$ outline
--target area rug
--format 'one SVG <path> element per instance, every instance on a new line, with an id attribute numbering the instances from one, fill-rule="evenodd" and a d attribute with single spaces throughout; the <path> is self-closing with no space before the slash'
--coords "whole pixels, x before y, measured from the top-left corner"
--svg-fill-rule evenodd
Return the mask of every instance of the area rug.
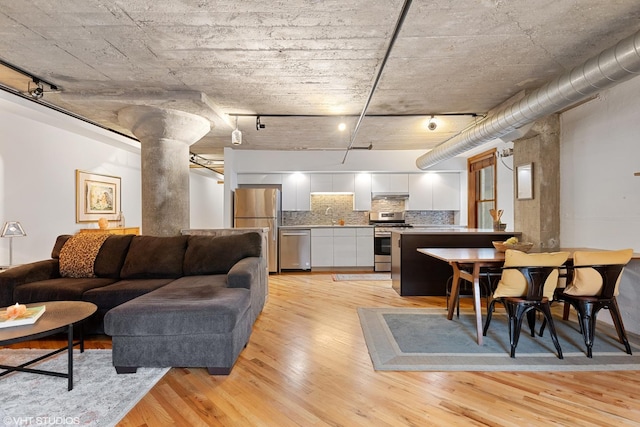
<path id="1" fill-rule="evenodd" d="M 0 378 L 0 394 L 2 401 L 0 408 L 0 418 L 5 425 L 66 424 L 92 426 L 115 426 L 163 376 L 169 368 L 139 368 L 136 374 L 116 374 L 111 359 L 111 350 L 86 350 L 82 353 L 75 349 L 74 354 L 74 383 L 72 391 L 67 391 L 68 379 L 21 372 L 14 372 Z M 46 353 L 44 350 L 1 349 L 0 354 L 0 364 L 15 366 Z M 29 367 L 67 373 L 67 356 L 65 352 L 44 360 Z"/>
<path id="2" fill-rule="evenodd" d="M 526 325 L 522 330 L 514 359 L 509 357 L 510 349 L 507 320 L 503 312 L 497 311 L 494 315 L 487 335 L 482 346 L 476 345 L 475 318 L 472 310 L 461 310 L 459 319 L 446 320 L 446 309 L 371 308 L 357 308 L 366 343 L 375 370 L 402 371 L 587 371 L 640 370 L 640 338 L 628 333 L 633 355 L 626 354 L 623 345 L 618 342 L 615 330 L 607 325 L 598 325 L 593 350 L 593 359 L 586 357 L 584 342 L 576 322 L 553 318 L 564 359 L 558 359 L 547 328 L 543 336 L 532 338 Z"/>
<path id="3" fill-rule="evenodd" d="M 366 273 L 364 274 L 332 274 L 333 281 L 378 281 L 391 280 L 391 276 L 390 273 Z"/>

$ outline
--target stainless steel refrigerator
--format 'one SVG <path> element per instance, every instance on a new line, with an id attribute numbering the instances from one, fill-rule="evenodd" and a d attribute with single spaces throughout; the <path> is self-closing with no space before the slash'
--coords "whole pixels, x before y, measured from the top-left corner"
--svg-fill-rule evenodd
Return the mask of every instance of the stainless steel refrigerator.
<path id="1" fill-rule="evenodd" d="M 269 246 L 268 252 L 269 272 L 278 272 L 278 228 L 281 224 L 281 205 L 280 190 L 273 188 L 239 188 L 235 190 L 234 199 L 234 228 L 269 228 L 268 238 Z"/>

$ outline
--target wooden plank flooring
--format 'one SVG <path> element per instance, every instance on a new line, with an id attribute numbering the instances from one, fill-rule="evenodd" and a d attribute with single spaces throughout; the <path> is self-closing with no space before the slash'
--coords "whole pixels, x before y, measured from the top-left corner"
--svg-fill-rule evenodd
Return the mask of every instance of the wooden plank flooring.
<path id="1" fill-rule="evenodd" d="M 121 422 L 120 426 L 322 426 L 449 426 L 454 425 L 477 426 L 549 426 L 623 426 L 640 425 L 640 372 L 541 372 L 537 373 L 463 372 L 377 372 L 373 370 L 356 311 L 356 307 L 441 307 L 446 316 L 444 297 L 401 297 L 391 289 L 390 282 L 334 282 L 329 274 L 289 274 L 270 276 L 270 296 L 264 311 L 256 322 L 250 341 L 229 376 L 210 376 L 205 369 L 173 368 Z M 88 348 L 110 348 L 109 337 L 91 337 Z M 23 345 L 48 348 L 61 344 L 50 339 Z M 462 299 L 462 305 L 470 307 L 470 300 Z"/>

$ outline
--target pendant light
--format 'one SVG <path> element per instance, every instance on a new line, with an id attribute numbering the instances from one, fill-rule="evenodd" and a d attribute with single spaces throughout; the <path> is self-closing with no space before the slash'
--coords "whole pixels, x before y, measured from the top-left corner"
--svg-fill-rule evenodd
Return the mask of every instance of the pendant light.
<path id="1" fill-rule="evenodd" d="M 231 135 L 231 141 L 232 145 L 241 145 L 242 143 L 242 133 L 238 128 L 238 116 L 236 116 L 235 131 L 234 129 Z"/>

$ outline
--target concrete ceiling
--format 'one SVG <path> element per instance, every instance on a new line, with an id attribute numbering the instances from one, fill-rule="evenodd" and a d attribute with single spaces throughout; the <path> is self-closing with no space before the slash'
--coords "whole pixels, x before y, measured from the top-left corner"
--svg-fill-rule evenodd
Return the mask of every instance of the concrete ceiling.
<path id="1" fill-rule="evenodd" d="M 404 2 L 400 0 L 297 0 L 279 1 L 139 0 L 117 1 L 89 0 L 0 0 L 0 59 L 60 88 L 57 94 L 45 83 L 43 101 L 129 136 L 131 132 L 117 121 L 117 111 L 130 105 L 149 105 L 181 110 L 201 115 L 212 121 L 212 131 L 192 147 L 193 152 L 209 158 L 222 158 L 223 147 L 229 147 L 236 114 L 244 142 L 238 149 L 295 150 L 345 150 L 376 78 Z M 378 149 L 431 149 L 480 119 L 485 113 L 522 91 L 538 87 L 640 29 L 640 3 L 636 0 L 413 0 L 353 145 Z M 26 94 L 28 79 L 18 79 L 10 72 L 0 76 L 1 84 Z M 426 123 L 432 114 L 440 123 L 435 131 L 426 130 Z M 336 125 L 344 119 L 348 130 L 339 132 Z M 266 127 L 256 131 L 256 115 Z"/>

